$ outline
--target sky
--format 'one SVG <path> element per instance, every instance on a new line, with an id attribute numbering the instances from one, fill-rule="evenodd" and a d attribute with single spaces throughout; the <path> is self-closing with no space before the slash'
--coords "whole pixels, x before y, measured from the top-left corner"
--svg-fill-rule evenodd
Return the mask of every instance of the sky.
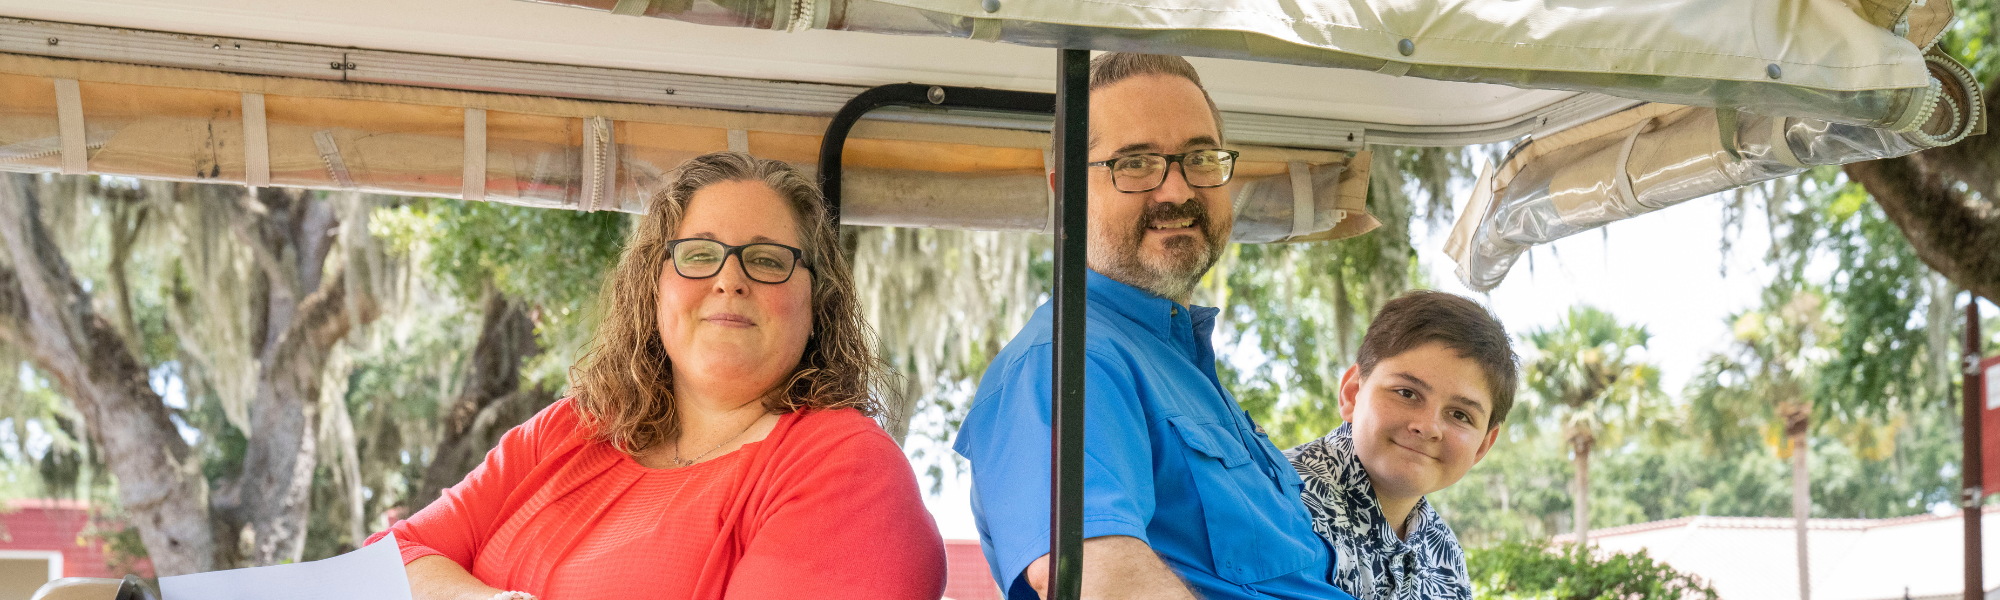
<path id="1" fill-rule="evenodd" d="M 1420 224 L 1411 232 L 1421 263 L 1431 274 L 1434 288 L 1474 298 L 1490 308 L 1513 335 L 1556 325 L 1569 308 L 1584 303 L 1606 310 L 1625 323 L 1645 325 L 1653 337 L 1641 356 L 1661 367 L 1663 389 L 1676 398 L 1707 355 L 1725 348 L 1730 338 L 1729 315 L 1755 306 L 1772 270 L 1763 261 L 1770 244 L 1762 214 L 1747 214 L 1740 235 L 1730 230 L 1735 244 L 1726 256 L 1723 252 L 1723 196 L 1708 196 L 1533 248 L 1489 295 L 1471 292 L 1452 275 L 1456 264 L 1441 250 L 1449 225 L 1432 232 Z M 969 506 L 969 478 L 962 475 L 944 480 L 940 493 L 927 495 L 926 502 L 946 539 L 978 539 Z M 1983 302 L 1984 314 L 1993 314 L 1994 306 Z M 940 445 L 929 451 L 950 453 L 949 447 Z M 911 445 L 923 443 L 913 436 Z"/>

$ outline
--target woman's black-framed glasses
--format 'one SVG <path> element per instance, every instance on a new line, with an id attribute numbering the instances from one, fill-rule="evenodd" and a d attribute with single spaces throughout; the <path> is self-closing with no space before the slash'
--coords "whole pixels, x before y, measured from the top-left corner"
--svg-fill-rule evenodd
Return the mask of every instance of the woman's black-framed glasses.
<path id="1" fill-rule="evenodd" d="M 724 244 L 715 240 L 703 238 L 686 238 L 666 242 L 674 269 L 680 276 L 690 279 L 702 279 L 717 276 L 730 255 L 736 256 L 745 275 L 754 281 L 769 284 L 781 284 L 787 282 L 803 261 L 804 251 L 795 247 L 773 243 L 755 243 L 738 246 Z M 809 265 L 805 265 L 809 273 L 814 269 Z"/>
<path id="2" fill-rule="evenodd" d="M 1164 154 L 1150 153 L 1125 155 L 1102 161 L 1086 163 L 1090 167 L 1104 166 L 1110 169 L 1115 188 L 1125 193 L 1138 193 L 1151 191 L 1164 184 L 1171 164 L 1181 163 L 1184 178 L 1189 186 L 1195 188 L 1214 188 L 1227 184 L 1232 177 L 1235 160 L 1240 155 L 1237 151 L 1221 149 L 1202 149 L 1179 154 Z"/>

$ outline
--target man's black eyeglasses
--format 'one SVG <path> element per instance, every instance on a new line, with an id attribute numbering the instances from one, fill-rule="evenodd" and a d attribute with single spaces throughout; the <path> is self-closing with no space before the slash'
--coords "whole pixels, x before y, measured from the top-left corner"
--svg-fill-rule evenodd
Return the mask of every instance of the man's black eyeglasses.
<path id="1" fill-rule="evenodd" d="M 1171 164 L 1181 163 L 1184 180 L 1193 188 L 1214 188 L 1227 184 L 1233 175 L 1234 162 L 1239 155 L 1238 151 L 1219 149 L 1204 149 L 1178 154 L 1164 154 L 1150 153 L 1125 155 L 1102 161 L 1086 163 L 1090 167 L 1102 166 L 1110 168 L 1115 188 L 1125 193 L 1138 193 L 1151 191 L 1164 184 Z"/>
<path id="2" fill-rule="evenodd" d="M 747 277 L 760 283 L 779 284 L 786 283 L 803 260 L 804 253 L 801 249 L 776 243 L 757 243 L 735 246 L 704 238 L 686 238 L 669 241 L 667 245 L 674 268 L 680 276 L 690 279 L 704 279 L 717 275 L 730 255 L 737 256 L 739 265 Z M 814 271 L 810 265 L 805 265 L 808 272 Z"/>

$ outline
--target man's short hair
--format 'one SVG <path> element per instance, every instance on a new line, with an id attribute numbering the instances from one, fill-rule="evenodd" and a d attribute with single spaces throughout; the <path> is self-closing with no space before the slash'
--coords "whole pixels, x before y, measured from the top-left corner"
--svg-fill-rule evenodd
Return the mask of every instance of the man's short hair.
<path id="1" fill-rule="evenodd" d="M 1180 56 L 1110 52 L 1099 55 L 1090 61 L 1088 90 L 1095 91 L 1132 77 L 1144 75 L 1159 75 L 1183 78 L 1193 83 L 1201 93 L 1210 110 L 1219 136 L 1222 132 L 1222 121 L 1219 110 L 1205 88 L 1192 64 Z"/>
<path id="2" fill-rule="evenodd" d="M 1492 402 L 1489 430 L 1503 423 L 1512 406 L 1518 383 L 1517 359 L 1503 325 L 1487 310 L 1472 300 L 1449 293 L 1432 290 L 1414 290 L 1385 303 L 1367 330 L 1357 355 L 1357 366 L 1362 377 L 1368 376 L 1379 362 L 1432 342 L 1438 342 L 1478 364 L 1485 375 Z"/>

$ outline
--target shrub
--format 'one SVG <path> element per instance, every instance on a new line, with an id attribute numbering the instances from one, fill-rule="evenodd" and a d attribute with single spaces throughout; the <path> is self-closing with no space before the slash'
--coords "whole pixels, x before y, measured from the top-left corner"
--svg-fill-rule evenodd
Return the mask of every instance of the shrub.
<path id="1" fill-rule="evenodd" d="M 1577 600 L 1719 600 L 1716 592 L 1697 576 L 1679 572 L 1651 558 L 1642 550 L 1635 554 L 1594 552 L 1573 544 L 1553 548 L 1545 541 L 1504 541 L 1494 546 L 1471 550 L 1467 555 L 1467 563 L 1476 598 L 1483 600 L 1518 599 Z"/>

